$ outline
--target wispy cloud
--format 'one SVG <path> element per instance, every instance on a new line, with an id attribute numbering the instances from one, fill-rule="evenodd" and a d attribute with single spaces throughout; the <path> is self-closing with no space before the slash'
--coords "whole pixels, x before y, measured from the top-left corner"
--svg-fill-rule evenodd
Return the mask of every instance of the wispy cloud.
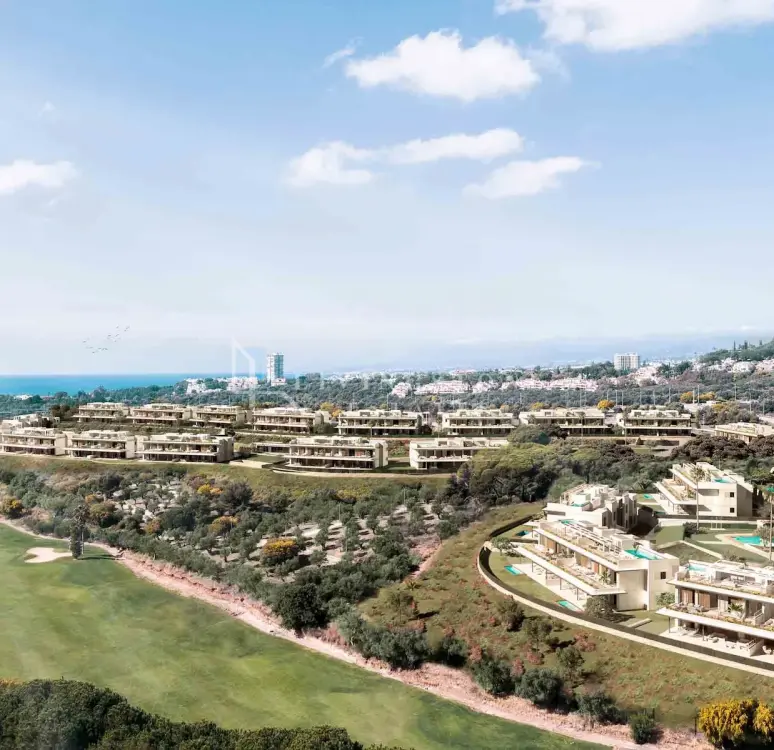
<path id="1" fill-rule="evenodd" d="M 429 96 L 452 98 L 465 102 L 525 93 L 538 84 L 540 77 L 531 62 L 523 56 L 513 42 L 495 37 L 488 37 L 469 47 L 464 47 L 460 32 L 440 30 L 423 37 L 413 36 L 402 41 L 391 51 L 374 57 L 347 61 L 345 75 L 356 80 L 361 87 L 368 88 L 383 86 Z"/>
<path id="2" fill-rule="evenodd" d="M 441 160 L 464 159 L 485 162 L 504 156 L 519 152 L 523 149 L 524 139 L 518 132 L 501 127 L 475 135 L 455 134 L 429 139 L 417 139 L 391 146 L 371 149 L 359 148 L 343 142 L 334 142 L 315 147 L 291 162 L 288 183 L 296 187 L 306 187 L 320 183 L 339 185 L 353 185 L 368 182 L 374 177 L 373 172 L 352 166 L 361 163 L 406 165 L 436 162 Z"/>
<path id="3" fill-rule="evenodd" d="M 513 161 L 495 170 L 481 183 L 467 185 L 464 191 L 467 195 L 472 195 L 494 200 L 504 198 L 532 196 L 559 187 L 562 175 L 575 173 L 589 164 L 578 157 L 555 157 L 536 161 Z"/>
<path id="4" fill-rule="evenodd" d="M 753 26 L 774 21 L 774 0 L 497 0 L 495 6 L 498 14 L 533 10 L 545 26 L 545 37 L 559 44 L 581 44 L 598 51 L 614 51 L 646 48 L 676 43 L 695 36 L 735 27 Z"/>
<path id="5" fill-rule="evenodd" d="M 57 107 L 50 101 L 46 101 L 42 106 L 38 112 L 38 116 L 42 118 L 54 118 L 58 113 Z"/>
<path id="6" fill-rule="evenodd" d="M 357 48 L 360 43 L 360 39 L 353 39 L 346 46 L 332 53 L 326 57 L 323 63 L 323 67 L 326 68 L 330 67 L 340 61 L 350 57 L 356 52 Z"/>
<path id="7" fill-rule="evenodd" d="M 32 161 L 22 160 L 17 160 L 7 165 L 0 165 L 0 195 L 8 195 L 30 187 L 36 187 L 48 189 L 55 189 L 60 188 L 78 176 L 78 172 L 72 163 L 65 161 L 61 161 L 48 164 L 40 164 Z"/>

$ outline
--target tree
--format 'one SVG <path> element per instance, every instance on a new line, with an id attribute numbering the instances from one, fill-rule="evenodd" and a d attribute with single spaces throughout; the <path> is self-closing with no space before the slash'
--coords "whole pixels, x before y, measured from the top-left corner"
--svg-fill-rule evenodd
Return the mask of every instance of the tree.
<path id="1" fill-rule="evenodd" d="M 476 683 L 489 694 L 497 696 L 509 695 L 513 693 L 515 685 L 514 677 L 508 662 L 492 657 L 484 652 L 480 659 L 471 663 L 471 672 Z"/>
<path id="2" fill-rule="evenodd" d="M 740 745 L 747 739 L 747 735 L 752 731 L 758 702 L 754 700 L 732 700 L 717 701 L 702 707 L 699 712 L 698 721 L 698 727 L 704 734 L 707 740 L 718 747 L 732 745 Z"/>
<path id="3" fill-rule="evenodd" d="M 603 691 L 598 690 L 591 692 L 579 692 L 576 694 L 577 712 L 593 727 L 596 723 L 605 724 L 620 724 L 626 721 L 624 712 L 616 706 L 615 701 Z"/>
<path id="4" fill-rule="evenodd" d="M 561 649 L 557 652 L 557 658 L 562 674 L 566 677 L 572 679 L 577 678 L 580 674 L 584 664 L 584 658 L 580 651 L 573 644 Z"/>
<path id="5" fill-rule="evenodd" d="M 590 616 L 598 619 L 611 620 L 615 619 L 616 615 L 609 596 L 592 596 L 587 599 L 585 607 L 585 613 Z"/>
<path id="6" fill-rule="evenodd" d="M 86 520 L 89 514 L 89 507 L 85 504 L 81 504 L 75 508 L 72 514 L 72 524 L 69 548 L 74 559 L 79 559 L 83 553 L 83 543 L 86 524 Z"/>
<path id="7" fill-rule="evenodd" d="M 607 411 L 615 407 L 615 403 L 608 399 L 603 399 L 598 402 L 597 406 L 598 410 Z"/>
<path id="8" fill-rule="evenodd" d="M 273 566 L 281 564 L 297 557 L 301 550 L 299 546 L 295 540 L 286 538 L 268 540 L 261 552 L 261 559 L 264 564 L 268 566 Z"/>
<path id="9" fill-rule="evenodd" d="M 275 593 L 274 611 L 281 619 L 283 627 L 298 632 L 325 625 L 327 618 L 327 614 L 317 586 L 311 583 L 289 583 L 279 587 Z"/>
<path id="10" fill-rule="evenodd" d="M 656 738 L 658 727 L 652 714 L 645 712 L 636 712 L 630 715 L 628 722 L 632 739 L 636 744 L 647 744 Z"/>
<path id="11" fill-rule="evenodd" d="M 12 497 L 4 500 L 0 506 L 0 513 L 1 513 L 11 519 L 18 519 L 24 514 L 24 505 L 17 499 Z"/>
<path id="12" fill-rule="evenodd" d="M 506 630 L 511 632 L 520 630 L 525 619 L 525 613 L 523 607 L 517 602 L 509 598 L 498 603 L 497 608 Z"/>
<path id="13" fill-rule="evenodd" d="M 522 678 L 518 692 L 520 696 L 543 708 L 554 708 L 558 705 L 562 692 L 563 683 L 561 677 L 553 671 L 547 668 L 538 668 L 527 671 Z"/>
<path id="14" fill-rule="evenodd" d="M 550 619 L 542 616 L 536 616 L 527 619 L 523 626 L 523 630 L 529 643 L 534 646 L 539 646 L 546 642 L 553 629 L 552 623 Z"/>
<path id="15" fill-rule="evenodd" d="M 386 600 L 387 606 L 396 616 L 401 623 L 411 619 L 415 615 L 417 606 L 414 598 L 409 591 L 399 588 L 393 588 L 387 591 Z"/>

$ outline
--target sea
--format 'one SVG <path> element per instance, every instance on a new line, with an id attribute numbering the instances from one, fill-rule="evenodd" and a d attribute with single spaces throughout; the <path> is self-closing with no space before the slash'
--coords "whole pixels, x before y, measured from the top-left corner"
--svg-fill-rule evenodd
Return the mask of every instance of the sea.
<path id="1" fill-rule="evenodd" d="M 73 395 L 81 391 L 89 393 L 100 387 L 110 390 L 157 385 L 173 385 L 188 378 L 221 377 L 230 377 L 230 374 L 192 374 L 188 373 L 162 374 L 157 373 L 143 374 L 113 374 L 57 375 L 53 374 L 39 375 L 0 375 L 0 395 L 34 395 L 45 396 L 63 392 Z"/>

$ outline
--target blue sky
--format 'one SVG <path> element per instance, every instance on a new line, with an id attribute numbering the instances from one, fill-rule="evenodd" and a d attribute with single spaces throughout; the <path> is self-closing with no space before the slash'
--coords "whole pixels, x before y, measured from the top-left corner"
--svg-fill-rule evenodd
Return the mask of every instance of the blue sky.
<path id="1" fill-rule="evenodd" d="M 768 285 L 774 276 L 774 182 L 774 0 L 396 0 L 377 4 L 351 0 L 267 2 L 11 0 L 0 5 L 0 257 L 1 263 L 0 372 L 228 371 L 232 337 L 253 351 L 283 349 L 291 371 L 404 360 L 416 351 L 561 338 L 616 338 L 774 328 Z M 96 356 L 89 350 L 120 326 L 131 330 Z"/>

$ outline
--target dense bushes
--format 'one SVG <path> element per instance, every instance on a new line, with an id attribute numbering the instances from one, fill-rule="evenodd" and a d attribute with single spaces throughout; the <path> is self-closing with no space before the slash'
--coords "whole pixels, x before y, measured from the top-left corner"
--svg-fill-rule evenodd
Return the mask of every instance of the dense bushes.
<path id="1" fill-rule="evenodd" d="M 363 745 L 351 739 L 343 728 L 317 727 L 307 729 L 280 729 L 268 728 L 252 731 L 222 729 L 209 721 L 194 724 L 176 723 L 133 707 L 119 694 L 84 683 L 68 681 L 35 681 L 27 683 L 0 683 L 0 747 L 9 750 L 26 750 L 30 748 L 44 748 L 48 750 L 139 750 L 144 748 L 205 750 L 363 750 Z"/>
<path id="2" fill-rule="evenodd" d="M 770 746 L 774 739 L 774 710 L 769 706 L 754 700 L 738 700 L 732 699 L 708 704 L 700 709 L 698 719 L 698 727 L 704 734 L 707 740 L 717 747 Z"/>
<path id="3" fill-rule="evenodd" d="M 471 672 L 474 679 L 479 686 L 488 693 L 495 696 L 504 696 L 513 694 L 516 684 L 514 675 L 508 662 L 496 658 L 484 652 L 479 659 L 471 663 Z"/>
<path id="4" fill-rule="evenodd" d="M 415 669 L 431 657 L 431 650 L 424 634 L 413 629 L 392 629 L 368 623 L 353 610 L 346 613 L 336 621 L 338 630 L 349 644 L 366 658 L 376 658 L 385 662 L 394 669 Z"/>
<path id="5" fill-rule="evenodd" d="M 658 732 L 657 724 L 653 715 L 647 712 L 635 712 L 630 715 L 628 722 L 632 739 L 636 744 L 646 744 L 656 739 Z"/>

